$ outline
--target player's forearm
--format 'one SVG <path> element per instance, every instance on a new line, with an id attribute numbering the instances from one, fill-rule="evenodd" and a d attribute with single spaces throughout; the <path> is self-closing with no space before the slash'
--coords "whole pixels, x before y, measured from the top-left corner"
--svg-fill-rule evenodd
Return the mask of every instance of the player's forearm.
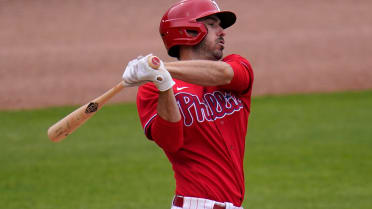
<path id="1" fill-rule="evenodd" d="M 218 61 L 196 60 L 192 60 L 190 61 L 183 61 L 171 62 L 165 63 L 165 68 L 169 71 L 173 78 L 185 81 L 186 82 L 204 86 L 214 86 L 225 85 L 230 83 L 234 75 L 234 73 L 230 65 L 224 62 Z"/>
<path id="2" fill-rule="evenodd" d="M 164 119 L 165 120 L 171 122 L 176 122 L 181 120 L 181 116 L 172 88 L 168 90 L 163 92 L 160 91 L 158 100 L 157 109 L 158 115 Z"/>

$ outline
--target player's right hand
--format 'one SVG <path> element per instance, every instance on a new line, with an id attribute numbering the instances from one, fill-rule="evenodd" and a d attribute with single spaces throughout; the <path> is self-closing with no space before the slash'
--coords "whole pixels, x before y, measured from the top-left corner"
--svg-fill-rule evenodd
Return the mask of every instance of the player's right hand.
<path id="1" fill-rule="evenodd" d="M 139 86 L 149 81 L 153 82 L 160 91 L 165 91 L 171 88 L 175 84 L 171 76 L 165 67 L 163 62 L 161 60 L 159 69 L 154 69 L 148 65 L 148 60 L 149 56 L 153 56 L 150 54 L 144 57 L 141 56 L 129 62 L 123 74 L 124 86 Z"/>

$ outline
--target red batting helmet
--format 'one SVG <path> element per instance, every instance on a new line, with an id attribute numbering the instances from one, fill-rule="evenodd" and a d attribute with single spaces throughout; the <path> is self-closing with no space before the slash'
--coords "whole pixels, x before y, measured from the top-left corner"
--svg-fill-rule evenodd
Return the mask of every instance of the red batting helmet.
<path id="1" fill-rule="evenodd" d="M 169 55 L 173 57 L 178 57 L 178 46 L 185 45 L 193 46 L 201 42 L 208 32 L 204 24 L 197 21 L 198 19 L 212 15 L 216 15 L 221 21 L 220 26 L 224 29 L 234 24 L 236 20 L 236 16 L 233 12 L 220 10 L 217 4 L 214 0 L 182 0 L 169 8 L 164 15 L 161 20 L 160 26 L 159 30 Z M 191 35 L 186 31 L 191 31 L 198 32 L 196 36 Z"/>

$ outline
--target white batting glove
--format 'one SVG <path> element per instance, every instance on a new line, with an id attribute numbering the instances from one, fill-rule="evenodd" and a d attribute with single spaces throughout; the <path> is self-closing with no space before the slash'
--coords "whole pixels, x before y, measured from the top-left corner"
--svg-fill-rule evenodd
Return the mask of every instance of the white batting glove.
<path id="1" fill-rule="evenodd" d="M 125 88 L 126 87 L 139 86 L 149 81 L 147 80 L 141 80 L 141 79 L 138 72 L 138 63 L 140 58 L 142 58 L 142 56 L 140 56 L 135 59 L 131 60 L 126 67 L 126 68 L 124 71 L 122 76 Z"/>
<path id="2" fill-rule="evenodd" d="M 150 54 L 144 57 L 139 57 L 129 62 L 123 74 L 124 86 L 139 86 L 149 81 L 153 82 L 160 91 L 165 91 L 171 88 L 175 84 L 171 76 L 165 67 L 163 62 L 160 59 L 160 66 L 157 70 L 149 66 L 148 61 L 149 56 L 153 56 Z"/>

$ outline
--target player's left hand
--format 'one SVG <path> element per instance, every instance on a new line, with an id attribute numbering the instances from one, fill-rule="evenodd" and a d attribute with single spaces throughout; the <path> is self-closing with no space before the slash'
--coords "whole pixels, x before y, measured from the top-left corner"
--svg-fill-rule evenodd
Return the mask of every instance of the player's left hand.
<path id="1" fill-rule="evenodd" d="M 123 74 L 123 80 L 125 86 L 139 86 L 149 81 L 153 82 L 160 91 L 165 91 L 171 88 L 175 84 L 171 76 L 165 67 L 163 62 L 160 59 L 160 66 L 158 69 L 154 69 L 148 65 L 148 57 L 153 55 L 151 54 L 143 57 L 141 56 L 129 62 Z"/>

